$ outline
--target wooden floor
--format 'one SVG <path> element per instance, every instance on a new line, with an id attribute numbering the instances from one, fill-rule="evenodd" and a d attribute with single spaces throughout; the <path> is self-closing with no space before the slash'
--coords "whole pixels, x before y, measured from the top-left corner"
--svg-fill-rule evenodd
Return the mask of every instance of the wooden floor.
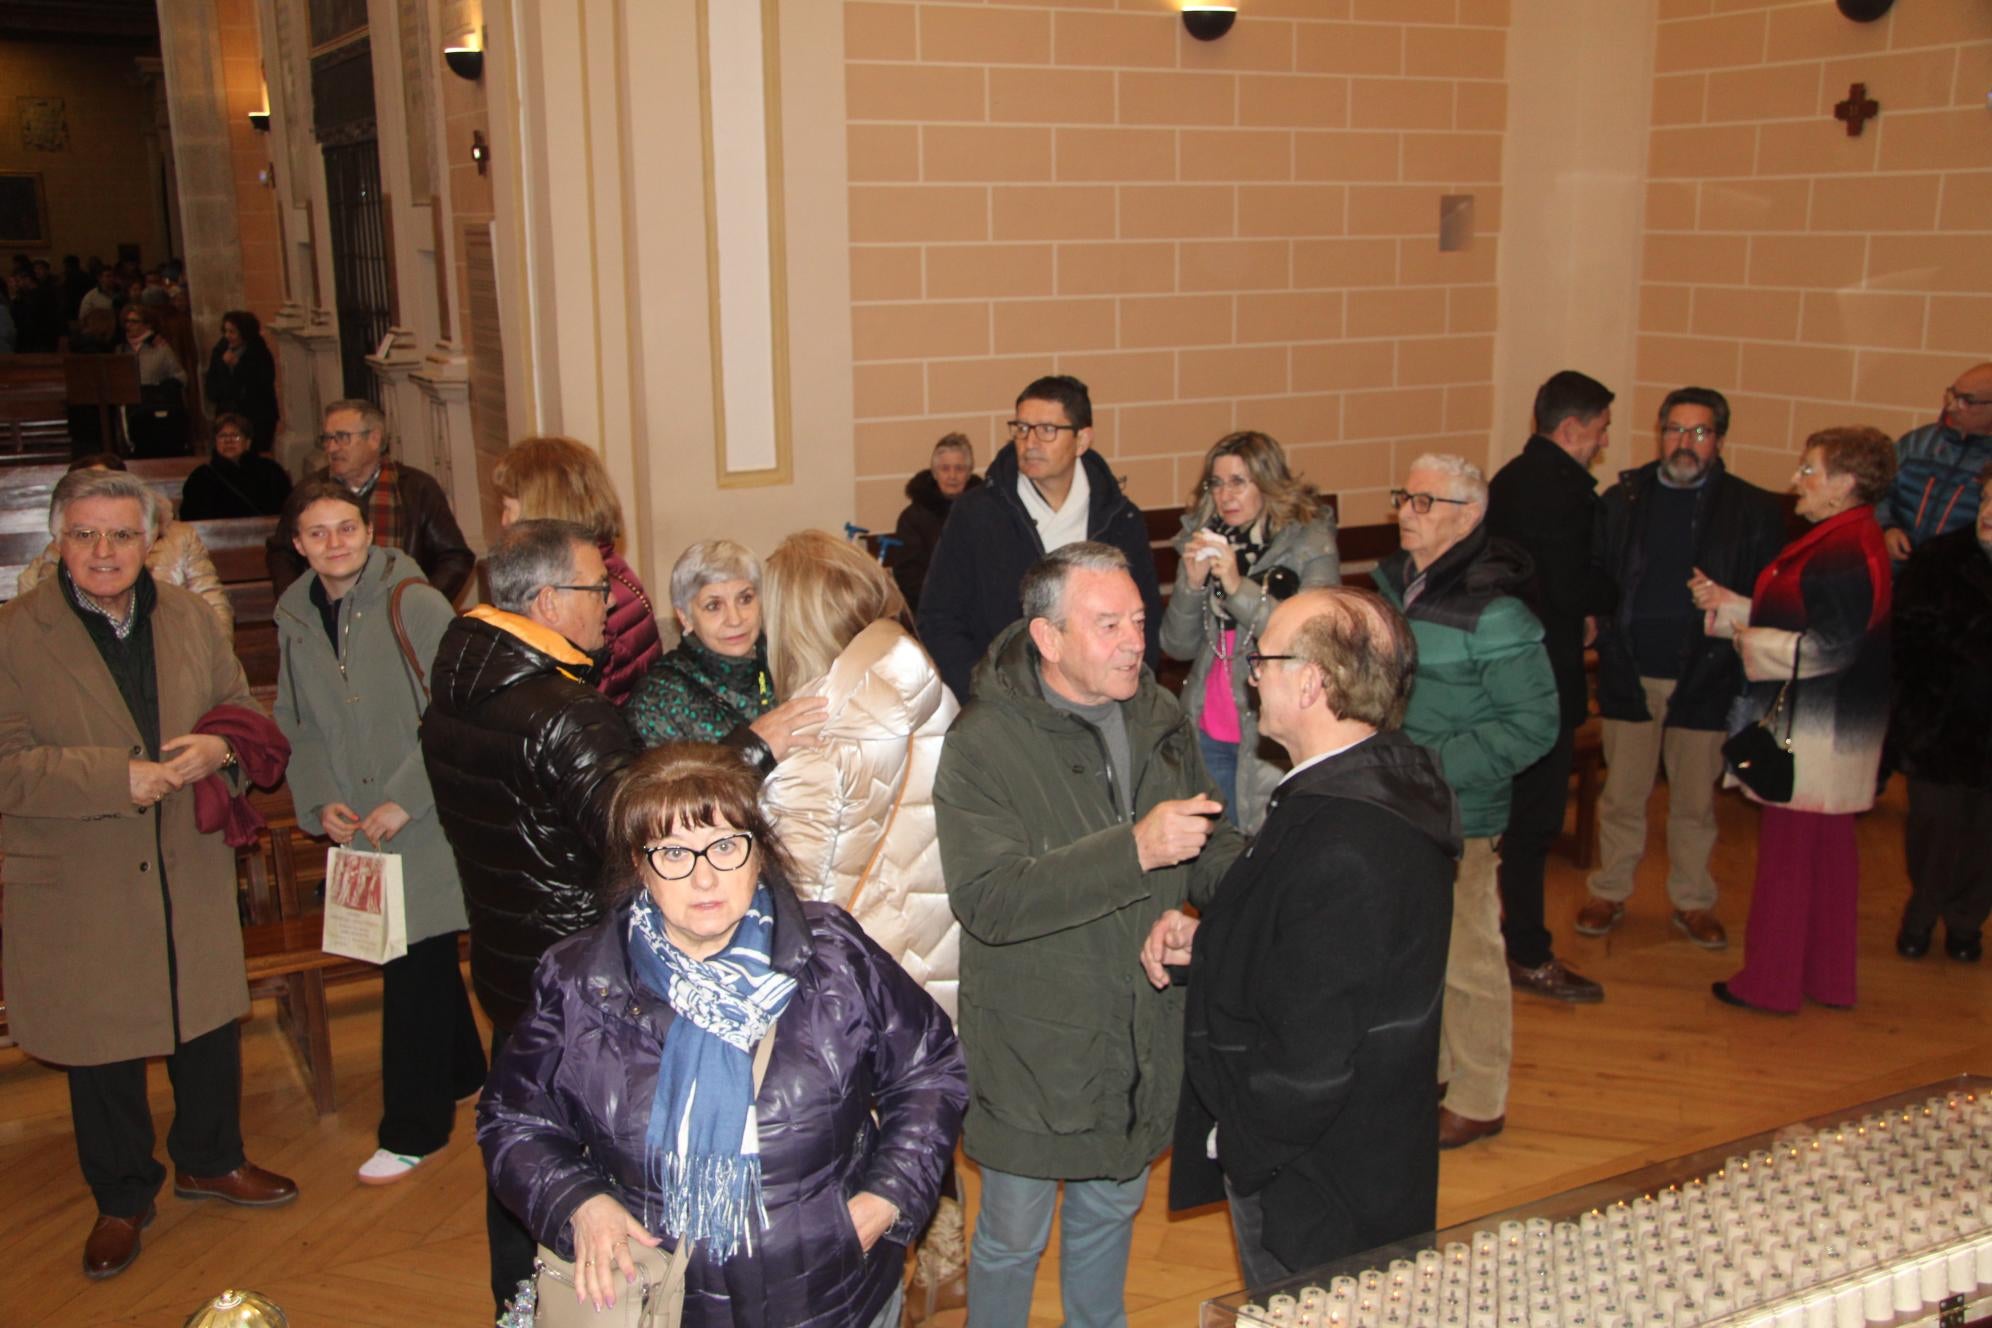
<path id="1" fill-rule="evenodd" d="M 1514 1082 L 1506 1134 L 1445 1157 L 1439 1217 L 1446 1224 L 1797 1118 L 1961 1072 L 1992 1073 L 1992 965 L 1960 966 L 1937 954 L 1915 965 L 1896 959 L 1890 946 L 1903 893 L 1901 782 L 1863 824 L 1862 991 L 1858 1009 L 1773 1018 L 1719 1006 L 1707 985 L 1733 971 L 1738 955 L 1697 951 L 1668 928 L 1660 862 L 1649 861 L 1625 926 L 1607 940 L 1577 939 L 1567 927 L 1583 893 L 1581 875 L 1553 860 L 1549 911 L 1563 956 L 1608 987 L 1603 1006 L 1571 1009 L 1528 998 L 1517 1000 Z M 250 1157 L 298 1179 L 304 1193 L 293 1207 L 261 1213 L 162 1197 L 141 1258 L 125 1275 L 100 1284 L 84 1280 L 78 1261 L 94 1210 L 77 1171 L 62 1077 L 13 1051 L 0 1052 L 0 1328 L 48 1324 L 179 1328 L 203 1298 L 236 1284 L 262 1290 L 287 1310 L 294 1328 L 488 1324 L 481 1176 L 466 1106 L 447 1152 L 417 1178 L 390 1189 L 362 1189 L 351 1174 L 371 1149 L 378 1105 L 378 986 L 363 983 L 334 992 L 339 1114 L 319 1121 L 264 1004 L 245 1030 L 244 1120 Z M 1135 1328 L 1188 1328 L 1204 1300 L 1240 1284 L 1222 1211 L 1172 1221 L 1165 1216 L 1166 1164 L 1157 1167 L 1137 1229 L 1127 1297 Z M 1740 943 L 1754 849 L 1755 811 L 1726 797 L 1715 872 L 1727 892 L 1720 910 Z M 1059 1323 L 1054 1250 L 1040 1276 L 1033 1325 Z M 151 1087 L 162 1138 L 172 1107 L 163 1069 L 155 1068 Z"/>

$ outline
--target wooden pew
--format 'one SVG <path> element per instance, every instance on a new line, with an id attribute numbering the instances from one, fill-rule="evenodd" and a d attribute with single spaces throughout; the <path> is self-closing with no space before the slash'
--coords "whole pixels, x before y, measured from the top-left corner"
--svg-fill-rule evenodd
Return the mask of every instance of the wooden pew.
<path id="1" fill-rule="evenodd" d="M 0 462 L 9 466 L 67 459 L 70 453 L 67 394 L 63 354 L 14 354 L 0 356 Z"/>

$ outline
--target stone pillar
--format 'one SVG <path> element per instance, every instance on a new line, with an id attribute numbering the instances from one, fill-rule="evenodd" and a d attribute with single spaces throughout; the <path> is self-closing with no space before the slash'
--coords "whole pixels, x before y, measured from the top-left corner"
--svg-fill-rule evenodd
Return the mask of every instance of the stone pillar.
<path id="1" fill-rule="evenodd" d="M 461 529 L 473 548 L 485 547 L 486 516 L 480 498 L 475 443 L 470 404 L 470 366 L 467 358 L 454 350 L 441 348 L 432 352 L 410 376 L 426 407 L 427 435 L 433 448 L 431 472 L 449 498 Z"/>
<path id="2" fill-rule="evenodd" d="M 158 0 L 161 51 L 171 123 L 173 164 L 177 187 L 184 259 L 191 288 L 195 344 L 206 347 L 219 338 L 221 313 L 246 303 L 241 271 L 241 254 L 220 29 L 213 0 Z"/>
<path id="3" fill-rule="evenodd" d="M 428 411 L 421 405 L 421 394 L 411 381 L 411 375 L 425 363 L 416 349 L 416 335 L 412 330 L 398 325 L 389 328 L 393 343 L 387 355 L 369 354 L 365 361 L 380 385 L 380 396 L 394 455 L 416 468 L 434 473 L 434 440 L 430 431 L 431 422 Z"/>
<path id="4" fill-rule="evenodd" d="M 288 304 L 266 327 L 275 337 L 280 364 L 282 428 L 276 448 L 276 458 L 297 479 L 324 464 L 316 442 L 324 405 L 343 396 L 336 326 L 329 311 L 309 311 L 296 304 Z"/>

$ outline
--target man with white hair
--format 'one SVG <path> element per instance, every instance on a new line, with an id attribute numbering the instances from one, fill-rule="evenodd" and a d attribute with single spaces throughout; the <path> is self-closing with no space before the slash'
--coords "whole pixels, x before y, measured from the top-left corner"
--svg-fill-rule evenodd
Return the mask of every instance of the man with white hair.
<path id="1" fill-rule="evenodd" d="M 197 824 L 195 785 L 219 773 L 232 793 L 241 787 L 235 748 L 201 722 L 223 705 L 260 713 L 218 620 L 196 595 L 154 579 L 144 564 L 157 517 L 143 480 L 118 472 L 82 468 L 57 483 L 49 525 L 61 551 L 57 574 L 0 609 L 0 847 L 6 862 L 5 968 L 10 1029 L 25 1052 L 67 1068 L 76 1151 L 99 1212 L 82 1254 L 86 1277 L 107 1278 L 123 1271 L 140 1253 L 140 1231 L 153 1220 L 166 1169 L 153 1157 L 154 1134 L 146 1087 L 146 1060 L 166 1057 L 176 1106 L 167 1144 L 178 1197 L 266 1207 L 295 1199 L 296 1184 L 246 1161 L 241 1133 L 239 1021 L 249 1010 L 232 847 Z"/>
<path id="2" fill-rule="evenodd" d="M 1404 722 L 1405 733 L 1434 752 L 1459 802 L 1465 848 L 1455 885 L 1438 1072 L 1449 1091 L 1439 1113 L 1439 1147 L 1450 1149 L 1502 1131 L 1512 1049 L 1512 996 L 1501 926 L 1497 842 L 1506 829 L 1513 779 L 1549 751 L 1559 732 L 1558 692 L 1538 620 L 1516 595 L 1531 577 L 1531 561 L 1518 547 L 1490 536 L 1484 525 L 1488 488 L 1481 470 L 1456 455 L 1425 455 L 1412 462 L 1404 488 L 1391 492 L 1399 523 L 1400 549 L 1377 565 L 1376 588 L 1409 619 L 1418 649 L 1416 680 Z"/>

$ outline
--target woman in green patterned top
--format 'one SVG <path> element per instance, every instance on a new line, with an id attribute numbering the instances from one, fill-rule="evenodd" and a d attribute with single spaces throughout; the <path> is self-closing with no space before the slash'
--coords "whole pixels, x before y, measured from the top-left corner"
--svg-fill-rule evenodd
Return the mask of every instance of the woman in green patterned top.
<path id="1" fill-rule="evenodd" d="M 751 551 L 733 541 L 721 539 L 694 543 L 677 560 L 670 577 L 671 598 L 682 637 L 677 645 L 651 664 L 625 704 L 624 713 L 648 747 L 679 740 L 722 742 L 737 748 L 765 774 L 793 750 L 814 746 L 828 704 L 818 696 L 776 704 L 765 653 L 760 601 L 761 563 Z"/>

